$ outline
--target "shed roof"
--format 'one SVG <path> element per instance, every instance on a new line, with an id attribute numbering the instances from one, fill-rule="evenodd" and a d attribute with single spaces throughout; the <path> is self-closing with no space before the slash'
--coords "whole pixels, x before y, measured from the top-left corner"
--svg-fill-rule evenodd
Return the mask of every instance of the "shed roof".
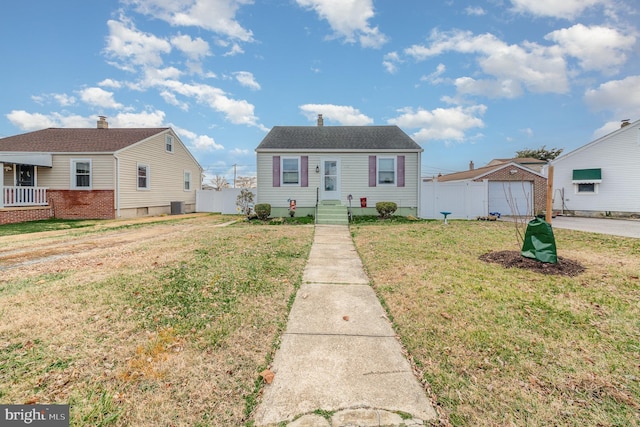
<path id="1" fill-rule="evenodd" d="M 255 151 L 272 150 L 346 150 L 369 151 L 381 150 L 410 151 L 420 152 L 424 150 L 410 137 L 397 126 L 275 126 L 265 137 Z"/>
<path id="2" fill-rule="evenodd" d="M 115 152 L 155 135 L 165 131 L 171 128 L 111 128 L 107 129 L 75 128 L 50 128 L 0 139 L 0 152 L 21 152 L 64 153 Z"/>

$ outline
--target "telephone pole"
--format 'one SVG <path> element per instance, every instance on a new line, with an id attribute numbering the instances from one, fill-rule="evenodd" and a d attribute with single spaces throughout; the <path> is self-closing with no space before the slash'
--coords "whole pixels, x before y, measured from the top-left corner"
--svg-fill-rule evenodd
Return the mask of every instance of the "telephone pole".
<path id="1" fill-rule="evenodd" d="M 233 188 L 236 188 L 237 171 L 237 164 L 233 164 L 234 172 L 234 181 L 233 181 L 234 183 Z"/>

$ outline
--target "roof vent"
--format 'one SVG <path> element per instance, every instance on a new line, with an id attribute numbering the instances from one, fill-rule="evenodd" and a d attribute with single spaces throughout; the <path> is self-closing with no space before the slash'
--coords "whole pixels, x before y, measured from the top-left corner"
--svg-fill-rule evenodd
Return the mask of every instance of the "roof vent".
<path id="1" fill-rule="evenodd" d="M 624 119 L 622 120 L 621 121 L 621 128 L 622 128 L 629 125 L 630 123 L 630 119 Z"/>
<path id="2" fill-rule="evenodd" d="M 318 114 L 317 125 L 318 126 L 323 126 L 324 124 L 323 118 L 322 114 Z"/>
<path id="3" fill-rule="evenodd" d="M 97 128 L 100 129 L 108 129 L 108 123 L 106 120 L 106 116 L 99 116 L 99 120 L 97 122 Z"/>

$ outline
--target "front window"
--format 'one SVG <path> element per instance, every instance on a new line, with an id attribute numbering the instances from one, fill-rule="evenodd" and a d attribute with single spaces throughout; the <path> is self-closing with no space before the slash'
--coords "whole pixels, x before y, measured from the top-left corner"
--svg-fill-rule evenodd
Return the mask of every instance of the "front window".
<path id="1" fill-rule="evenodd" d="M 283 185 L 300 185 L 300 159 L 297 157 L 293 158 L 282 158 L 282 181 Z"/>
<path id="2" fill-rule="evenodd" d="M 75 159 L 71 161 L 71 178 L 72 180 L 71 185 L 72 189 L 91 189 L 92 182 L 91 175 L 91 170 L 92 164 L 90 159 Z"/>
<path id="3" fill-rule="evenodd" d="M 185 171 L 184 174 L 184 190 L 186 191 L 190 191 L 191 189 L 191 172 L 189 171 Z"/>
<path id="4" fill-rule="evenodd" d="M 396 165 L 395 158 L 378 158 L 378 184 L 395 184 L 395 175 Z"/>
<path id="5" fill-rule="evenodd" d="M 150 188 L 149 165 L 139 164 L 137 166 L 137 190 L 147 190 Z"/>
<path id="6" fill-rule="evenodd" d="M 172 153 L 173 153 L 174 149 L 173 146 L 174 142 L 173 140 L 173 136 L 169 135 L 166 135 L 165 138 L 165 148 L 167 152 Z"/>

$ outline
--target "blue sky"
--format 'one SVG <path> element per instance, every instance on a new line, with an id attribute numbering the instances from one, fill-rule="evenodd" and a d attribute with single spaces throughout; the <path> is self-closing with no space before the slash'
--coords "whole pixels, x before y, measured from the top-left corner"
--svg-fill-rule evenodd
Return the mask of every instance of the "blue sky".
<path id="1" fill-rule="evenodd" d="M 496 158 L 510 158 L 523 148 L 563 148 L 566 153 L 619 127 L 621 119 L 640 119 L 640 11 L 636 0 L 489 0 L 485 2 L 409 0 L 178 0 L 66 1 L 24 0 L 3 3 L 0 19 L 1 54 L 0 137 L 51 127 L 94 127 L 99 114 L 106 115 L 111 127 L 173 127 L 205 169 L 206 181 L 217 174 L 232 178 L 235 164 L 238 175 L 255 176 L 255 149 L 271 127 L 279 125 L 315 125 L 318 112 L 323 114 L 326 126 L 396 124 L 424 148 L 422 172 L 424 176 L 465 170 L 471 160 L 479 167 Z"/>

